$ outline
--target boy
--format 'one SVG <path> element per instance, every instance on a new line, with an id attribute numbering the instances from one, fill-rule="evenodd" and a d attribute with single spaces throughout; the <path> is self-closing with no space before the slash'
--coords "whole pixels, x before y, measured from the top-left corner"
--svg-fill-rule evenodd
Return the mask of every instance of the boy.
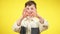
<path id="1" fill-rule="evenodd" d="M 36 3 L 33 1 L 29 1 L 25 3 L 25 7 L 23 11 L 23 15 L 21 19 L 20 19 L 14 24 L 13 29 L 15 31 L 20 33 L 21 34 L 38 34 L 43 31 L 47 29 L 48 29 L 48 25 L 46 21 L 47 20 L 45 20 L 42 18 L 38 16 L 37 12 Z"/>

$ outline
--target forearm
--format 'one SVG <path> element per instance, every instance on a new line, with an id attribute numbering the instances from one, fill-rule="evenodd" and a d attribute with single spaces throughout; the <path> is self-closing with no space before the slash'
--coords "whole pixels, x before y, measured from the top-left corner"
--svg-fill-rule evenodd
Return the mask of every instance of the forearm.
<path id="1" fill-rule="evenodd" d="M 21 28 L 21 24 L 22 20 L 26 17 L 22 17 L 16 21 L 13 26 L 13 30 L 16 32 L 20 32 Z"/>
<path id="2" fill-rule="evenodd" d="M 48 29 L 48 23 L 44 18 L 44 23 L 43 24 L 39 23 L 39 27 L 40 31 L 41 32 Z"/>
<path id="3" fill-rule="evenodd" d="M 44 21 L 43 27 L 43 31 L 48 29 L 48 23 L 45 19 Z"/>
<path id="4" fill-rule="evenodd" d="M 20 26 L 22 21 L 25 17 L 23 15 L 19 20 L 17 24 L 19 26 Z"/>
<path id="5" fill-rule="evenodd" d="M 38 18 L 41 24 L 45 23 L 44 22 L 44 19 L 40 16 L 37 15 L 36 17 Z"/>

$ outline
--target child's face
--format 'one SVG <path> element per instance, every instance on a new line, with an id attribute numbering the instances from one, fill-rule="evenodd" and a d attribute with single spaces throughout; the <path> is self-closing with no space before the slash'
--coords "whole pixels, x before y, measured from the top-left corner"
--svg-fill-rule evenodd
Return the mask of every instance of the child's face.
<path id="1" fill-rule="evenodd" d="M 27 6 L 25 7 L 27 11 L 27 13 L 31 16 L 36 14 L 36 9 L 34 5 L 32 4 L 31 6 Z"/>

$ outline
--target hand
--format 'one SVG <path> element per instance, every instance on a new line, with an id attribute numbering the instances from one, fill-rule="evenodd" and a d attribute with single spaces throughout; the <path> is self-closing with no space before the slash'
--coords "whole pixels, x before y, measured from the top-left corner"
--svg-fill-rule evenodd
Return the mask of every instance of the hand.
<path id="1" fill-rule="evenodd" d="M 23 15 L 24 17 L 28 16 L 28 13 L 26 7 L 23 11 Z"/>
<path id="2" fill-rule="evenodd" d="M 17 21 L 17 25 L 20 26 L 22 21 L 22 19 L 23 19 L 28 16 L 28 13 L 26 7 L 23 11 L 23 15 L 22 18 Z"/>

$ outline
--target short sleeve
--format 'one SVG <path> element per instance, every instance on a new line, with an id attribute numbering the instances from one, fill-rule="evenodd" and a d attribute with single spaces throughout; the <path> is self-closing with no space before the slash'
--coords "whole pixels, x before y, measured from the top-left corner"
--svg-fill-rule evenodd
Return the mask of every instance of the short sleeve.
<path id="1" fill-rule="evenodd" d="M 20 32 L 21 26 L 19 26 L 18 27 L 17 22 L 15 22 L 12 28 L 15 32 Z"/>
<path id="2" fill-rule="evenodd" d="M 38 23 L 40 32 L 41 32 L 47 29 L 48 28 L 48 24 L 47 20 L 44 19 L 44 24 L 39 23 L 41 22 Z"/>

